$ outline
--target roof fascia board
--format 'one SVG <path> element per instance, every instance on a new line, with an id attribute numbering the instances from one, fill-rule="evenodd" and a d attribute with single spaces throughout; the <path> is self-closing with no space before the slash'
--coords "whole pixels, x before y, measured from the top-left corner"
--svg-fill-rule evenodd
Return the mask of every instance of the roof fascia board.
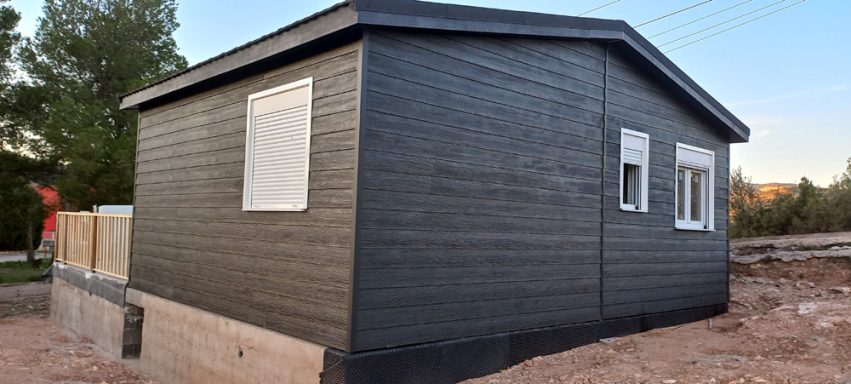
<path id="1" fill-rule="evenodd" d="M 352 26 L 357 23 L 357 13 L 352 7 L 344 6 L 326 14 L 320 15 L 317 20 L 302 23 L 282 33 L 276 33 L 255 43 L 238 50 L 229 52 L 200 64 L 182 73 L 123 96 L 120 105 L 120 109 L 129 109 L 136 108 L 141 104 L 196 84 L 203 81 L 219 76 L 271 57 Z"/>
<path id="2" fill-rule="evenodd" d="M 654 53 L 633 36 L 634 30 L 623 21 L 601 21 L 599 27 L 608 29 L 580 29 L 511 23 L 503 21 L 475 20 L 427 15 L 412 15 L 379 11 L 362 10 L 358 12 L 358 24 L 376 27 L 395 27 L 459 32 L 505 34 L 551 38 L 570 38 L 621 41 L 646 60 L 666 77 L 672 81 L 713 116 L 732 131 L 729 139 L 733 142 L 747 142 L 748 128 L 725 109 L 692 80 L 668 60 L 662 61 L 657 55 L 664 57 L 658 50 Z"/>
<path id="3" fill-rule="evenodd" d="M 608 40 L 621 40 L 624 36 L 622 31 L 591 29 L 581 29 L 552 26 L 543 26 L 523 24 L 508 23 L 500 21 L 466 20 L 414 15 L 404 15 L 384 12 L 366 11 L 360 10 L 358 14 L 358 21 L 360 25 L 378 27 L 394 27 L 459 32 L 503 34 L 542 37 L 547 38 L 566 38 Z"/>
<path id="4" fill-rule="evenodd" d="M 614 42 L 624 45 L 643 59 L 663 77 L 682 90 L 697 108 L 705 111 L 728 129 L 730 142 L 747 142 L 750 129 L 697 84 L 655 47 L 624 21 L 586 18 L 525 12 L 406 0 L 357 0 L 343 3 L 240 47 L 194 66 L 184 72 L 123 96 L 120 105 L 122 109 L 135 108 L 142 104 L 219 76 L 238 70 L 353 26 L 362 26 L 378 28 L 401 28 L 468 33 L 499 34 L 548 38 L 583 39 Z"/>
<path id="5" fill-rule="evenodd" d="M 662 62 L 654 53 L 649 50 L 628 32 L 624 34 L 623 42 L 631 47 L 630 48 L 643 57 L 669 79 L 675 83 L 700 105 L 733 131 L 734 135 L 733 142 L 748 142 L 749 128 L 722 106 L 704 90 L 674 64 L 665 58 L 668 63 Z"/>
<path id="6" fill-rule="evenodd" d="M 618 23 L 618 21 L 606 19 L 600 19 L 510 10 L 461 5 L 408 0 L 354 0 L 357 10 L 363 12 L 374 12 L 398 15 L 406 15 L 445 19 L 451 19 L 468 22 L 473 21 L 479 21 L 498 22 L 512 24 L 562 27 L 567 24 L 571 25 L 579 29 L 591 30 L 596 29 L 610 29 Z"/>

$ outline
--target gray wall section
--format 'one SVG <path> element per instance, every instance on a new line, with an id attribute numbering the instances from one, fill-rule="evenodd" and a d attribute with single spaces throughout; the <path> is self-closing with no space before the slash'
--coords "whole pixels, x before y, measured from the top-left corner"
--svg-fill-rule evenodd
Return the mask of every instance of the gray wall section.
<path id="1" fill-rule="evenodd" d="M 612 51 L 609 65 L 607 138 L 609 142 L 606 161 L 604 247 L 603 258 L 603 318 L 612 318 L 727 303 L 727 281 L 728 169 L 729 145 L 718 129 L 709 124 L 616 51 Z M 715 154 L 715 233 L 674 230 L 675 172 L 676 164 L 675 151 L 677 142 L 712 150 Z M 648 213 L 620 212 L 618 201 L 619 155 L 620 131 L 622 127 L 650 134 L 650 184 Z"/>
<path id="2" fill-rule="evenodd" d="M 357 137 L 360 41 L 276 69 L 245 78 L 168 104 L 142 111 L 137 158 L 134 235 L 130 287 L 185 304 L 335 348 L 347 349 L 350 300 L 355 148 Z M 314 77 L 314 91 L 308 211 L 302 212 L 242 212 L 242 201 L 247 95 L 310 76 Z"/>
<path id="3" fill-rule="evenodd" d="M 729 146 L 717 130 L 615 51 L 606 67 L 606 46 L 587 42 L 368 31 L 362 58 L 359 42 L 142 112 L 138 147 L 135 226 L 130 286 L 142 291 L 338 349 L 355 351 L 652 313 L 724 303 L 727 298 L 727 187 Z M 247 95 L 309 76 L 315 78 L 309 209 L 305 212 L 243 212 L 241 208 Z M 673 230 L 676 141 L 716 151 L 716 232 L 690 232 Z M 619 135 L 621 127 L 646 132 L 651 136 L 649 213 L 620 212 L 618 202 Z"/>
<path id="4" fill-rule="evenodd" d="M 360 350 L 600 319 L 600 246 L 603 85 L 603 47 L 587 43 L 377 32 L 368 36 L 366 69 L 367 92 L 363 100 L 358 219 L 358 281 L 354 346 Z"/>
<path id="5" fill-rule="evenodd" d="M 613 54 L 608 67 L 608 92 L 604 91 L 606 75 L 605 45 L 585 42 L 375 31 L 366 39 L 366 86 L 362 106 L 356 248 L 357 271 L 353 350 L 361 350 L 697 307 L 727 302 L 726 256 L 728 144 L 717 132 L 640 70 Z M 716 151 L 716 233 L 674 231 L 674 150 L 676 141 Z M 622 127 L 651 134 L 650 213 L 621 213 L 618 202 L 619 132 Z M 605 167 L 603 175 L 604 100 L 608 100 Z"/>

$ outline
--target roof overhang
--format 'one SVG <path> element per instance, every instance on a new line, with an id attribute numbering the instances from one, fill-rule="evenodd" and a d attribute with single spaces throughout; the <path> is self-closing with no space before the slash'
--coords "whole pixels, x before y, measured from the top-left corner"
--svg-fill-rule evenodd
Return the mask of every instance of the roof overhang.
<path id="1" fill-rule="evenodd" d="M 228 76 L 320 40 L 361 28 L 394 28 L 417 29 L 461 33 L 495 34 L 544 38 L 581 39 L 601 41 L 613 44 L 637 61 L 639 65 L 649 71 L 686 101 L 725 130 L 730 142 L 748 142 L 750 129 L 691 79 L 652 44 L 624 21 L 576 17 L 406 0 L 351 0 L 333 6 L 251 42 L 193 66 L 173 75 L 122 96 L 121 109 L 133 109 L 145 104 L 153 104 L 176 93 L 200 86 L 212 80 Z"/>

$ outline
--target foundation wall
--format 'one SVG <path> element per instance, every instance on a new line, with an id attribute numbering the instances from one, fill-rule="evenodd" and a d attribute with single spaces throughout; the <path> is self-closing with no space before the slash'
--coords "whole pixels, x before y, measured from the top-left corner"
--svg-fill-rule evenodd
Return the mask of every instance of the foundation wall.
<path id="1" fill-rule="evenodd" d="M 144 321 L 139 366 L 143 372 L 165 383 L 175 384 L 214 383 L 224 384 L 233 383 L 319 383 L 322 370 L 325 347 L 320 345 L 264 329 L 133 289 L 127 289 L 127 303 L 144 309 Z"/>
<path id="2" fill-rule="evenodd" d="M 88 291 L 80 288 L 57 276 L 54 276 L 51 293 L 50 318 L 79 336 L 90 339 L 112 357 L 120 359 L 122 355 L 124 328 L 124 308 Z"/>

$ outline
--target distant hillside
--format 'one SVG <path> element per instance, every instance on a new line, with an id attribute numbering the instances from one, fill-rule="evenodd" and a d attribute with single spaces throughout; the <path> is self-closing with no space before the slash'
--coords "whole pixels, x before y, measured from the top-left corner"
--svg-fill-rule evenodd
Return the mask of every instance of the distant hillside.
<path id="1" fill-rule="evenodd" d="M 765 184 L 755 184 L 760 200 L 766 201 L 770 201 L 777 197 L 778 195 L 788 193 L 797 193 L 797 184 L 791 183 L 767 183 Z"/>

